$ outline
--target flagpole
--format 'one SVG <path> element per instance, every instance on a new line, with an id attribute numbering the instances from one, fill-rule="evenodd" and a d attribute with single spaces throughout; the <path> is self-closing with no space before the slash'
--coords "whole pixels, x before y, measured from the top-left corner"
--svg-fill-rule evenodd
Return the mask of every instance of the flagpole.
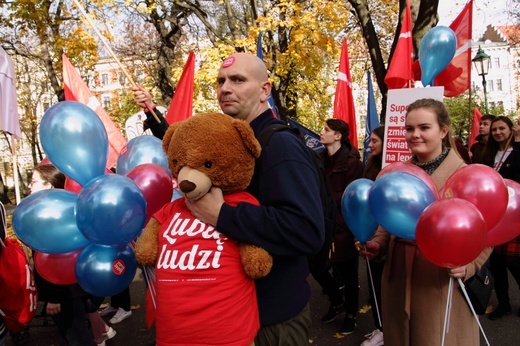
<path id="1" fill-rule="evenodd" d="M 126 69 L 122 64 L 113 51 L 106 40 L 106 39 L 99 31 L 93 22 L 90 17 L 84 10 L 82 6 L 78 0 L 73 0 L 73 1 L 82 14 L 86 19 L 100 39 L 112 57 L 118 65 L 132 85 L 133 86 L 137 86 L 132 77 Z M 145 102 L 145 106 L 149 109 L 155 119 L 159 124 L 161 121 L 153 110 L 147 102 Z"/>
<path id="2" fill-rule="evenodd" d="M 473 125 L 473 121 L 474 115 L 471 114 L 471 97 L 472 95 L 471 88 L 469 88 L 468 109 L 468 114 L 470 118 L 469 125 L 469 136 L 471 136 L 472 129 Z M 470 137 L 468 141 L 467 140 L 468 147 L 470 147 L 471 139 Z M 471 84 L 471 79 L 470 80 L 470 86 Z M 471 78 L 471 76 L 469 77 Z"/>
<path id="3" fill-rule="evenodd" d="M 11 148 L 13 160 L 13 173 L 14 177 L 15 195 L 16 204 L 17 206 L 20 202 L 20 192 L 18 175 L 17 160 L 16 147 L 15 149 L 16 141 L 15 137 L 12 133 L 11 136 Z"/>

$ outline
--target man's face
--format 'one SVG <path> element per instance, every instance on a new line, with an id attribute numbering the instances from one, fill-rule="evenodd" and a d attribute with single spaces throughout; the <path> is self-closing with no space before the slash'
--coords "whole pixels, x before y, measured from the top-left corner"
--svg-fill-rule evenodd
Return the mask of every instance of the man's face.
<path id="1" fill-rule="evenodd" d="M 235 55 L 228 58 L 223 64 L 218 74 L 217 81 L 217 96 L 220 107 L 224 113 L 238 119 L 245 120 L 249 122 L 257 116 L 264 110 L 266 101 L 270 91 L 270 85 L 267 80 L 262 81 L 261 75 L 254 64 L 248 56 Z"/>
<path id="2" fill-rule="evenodd" d="M 490 130 L 491 120 L 482 120 L 479 125 L 479 134 L 485 136 L 490 134 Z"/>

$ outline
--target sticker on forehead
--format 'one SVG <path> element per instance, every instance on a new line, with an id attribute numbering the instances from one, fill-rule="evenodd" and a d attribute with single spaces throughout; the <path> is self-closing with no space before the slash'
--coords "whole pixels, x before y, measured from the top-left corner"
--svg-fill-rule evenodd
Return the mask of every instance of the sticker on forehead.
<path id="1" fill-rule="evenodd" d="M 222 62 L 222 67 L 228 67 L 232 65 L 235 61 L 235 57 L 231 56 L 224 60 L 223 64 Z"/>

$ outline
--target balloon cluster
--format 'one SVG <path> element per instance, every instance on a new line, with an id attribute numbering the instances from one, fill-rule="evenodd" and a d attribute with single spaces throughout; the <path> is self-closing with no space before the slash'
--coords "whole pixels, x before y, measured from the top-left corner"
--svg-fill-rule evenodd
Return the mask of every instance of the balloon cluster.
<path id="1" fill-rule="evenodd" d="M 514 238 L 520 233 L 516 227 L 510 227 L 520 221 L 520 184 L 501 177 L 499 173 L 487 166 L 476 164 L 469 165 L 458 170 L 447 180 L 442 190 L 438 193 L 433 180 L 420 168 L 410 163 L 394 163 L 384 168 L 374 182 L 367 179 L 357 179 L 346 188 L 342 197 L 342 213 L 348 226 L 359 241 L 364 243 L 371 238 L 379 224 L 394 236 L 415 241 L 425 257 L 433 263 L 442 267 L 451 268 L 467 264 L 476 258 L 485 246 L 494 246 L 508 241 Z"/>
<path id="2" fill-rule="evenodd" d="M 167 160 L 159 140 L 153 137 L 142 139 L 138 137 L 129 142 L 121 152 L 117 165 L 122 167 L 122 173 L 114 174 L 105 168 L 108 155 L 108 137 L 103 124 L 94 111 L 79 102 L 63 101 L 46 110 L 40 125 L 40 142 L 50 162 L 66 175 L 65 190 L 53 189 L 40 191 L 30 195 L 21 202 L 13 214 L 13 228 L 19 239 L 36 251 L 34 257 L 36 269 L 46 280 L 58 284 L 71 284 L 76 282 L 86 291 L 97 296 L 110 296 L 122 291 L 132 282 L 137 269 L 137 263 L 131 243 L 140 233 L 147 219 L 163 205 L 171 200 L 173 189 L 171 175 L 167 169 Z M 141 142 L 146 144 L 139 148 Z"/>

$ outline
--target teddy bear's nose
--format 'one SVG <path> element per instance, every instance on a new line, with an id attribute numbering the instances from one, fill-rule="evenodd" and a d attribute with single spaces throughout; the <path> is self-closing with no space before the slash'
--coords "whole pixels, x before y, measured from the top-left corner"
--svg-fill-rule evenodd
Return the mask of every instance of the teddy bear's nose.
<path id="1" fill-rule="evenodd" d="M 179 187 L 182 192 L 187 193 L 188 193 L 196 189 L 196 184 L 193 183 L 187 180 L 184 180 L 180 182 Z"/>

